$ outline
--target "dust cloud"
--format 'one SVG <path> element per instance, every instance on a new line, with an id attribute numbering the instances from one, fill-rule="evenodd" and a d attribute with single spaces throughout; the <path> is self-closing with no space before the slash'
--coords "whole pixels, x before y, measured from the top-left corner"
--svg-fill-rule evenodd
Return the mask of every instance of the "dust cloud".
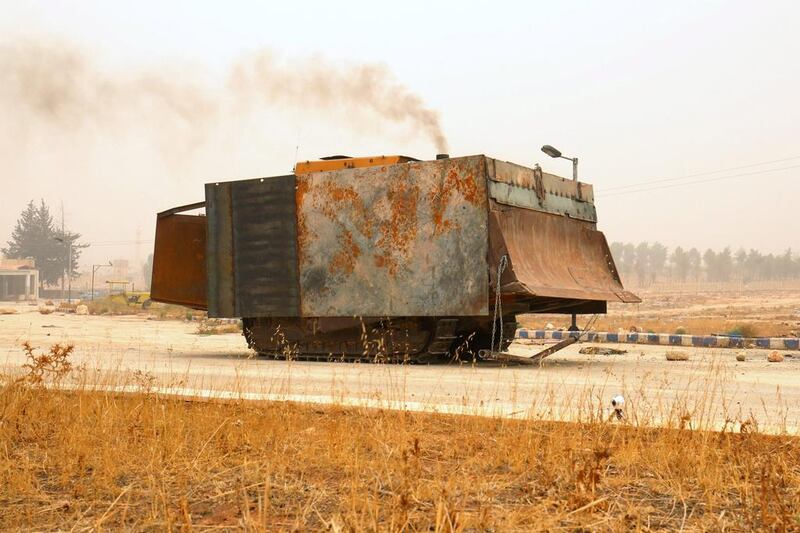
<path id="1" fill-rule="evenodd" d="M 45 199 L 59 220 L 64 212 L 67 228 L 83 234 L 82 240 L 90 244 L 81 259 L 89 263 L 128 258 L 137 266 L 143 262 L 153 241 L 155 212 L 201 199 L 204 182 L 287 173 L 300 155 L 313 158 L 333 151 L 379 153 L 401 141 L 406 146 L 423 147 L 432 142 L 440 153 L 448 148 L 438 114 L 381 64 L 340 64 L 320 57 L 290 58 L 268 49 L 250 53 L 222 66 L 186 64 L 177 59 L 143 67 L 108 61 L 102 51 L 79 47 L 68 40 L 42 37 L 0 41 L 0 178 L 4 187 L 0 197 L 0 247 L 9 238 L 16 219 L 29 200 Z"/>
<path id="2" fill-rule="evenodd" d="M 312 106 L 322 110 L 339 107 L 351 112 L 359 112 L 367 108 L 377 116 L 395 123 L 408 123 L 425 133 L 434 143 L 438 152 L 446 153 L 448 149 L 438 113 L 426 106 L 422 98 L 397 81 L 386 66 L 377 64 L 335 66 L 318 59 L 309 60 L 296 64 L 281 62 L 271 51 L 264 51 L 253 55 L 235 65 L 228 86 L 236 95 L 247 100 L 260 99 L 270 104 L 277 105 Z"/>
<path id="3" fill-rule="evenodd" d="M 77 129 L 86 127 L 94 129 L 99 134 L 111 135 L 134 124 L 150 128 L 157 125 L 169 128 L 173 139 L 181 133 L 186 134 L 187 143 L 197 143 L 203 126 L 210 124 L 218 111 L 218 106 L 209 91 L 194 82 L 183 83 L 159 70 L 116 73 L 99 69 L 80 49 L 68 45 L 26 42 L 0 45 L 0 105 L 6 117 L 15 116 L 30 127 L 33 119 L 34 125 L 51 127 L 61 134 L 77 133 Z"/>
<path id="4" fill-rule="evenodd" d="M 156 136 L 169 132 L 170 145 L 179 138 L 188 148 L 204 141 L 204 133 L 234 106 L 237 111 L 252 112 L 265 106 L 343 112 L 358 116 L 371 112 L 373 118 L 412 128 L 432 141 L 439 152 L 447 152 L 447 144 L 437 112 L 427 107 L 422 98 L 400 83 L 386 66 L 378 64 L 334 65 L 320 57 L 280 61 L 273 51 L 264 50 L 242 58 L 233 65 L 222 84 L 204 81 L 204 77 L 182 65 L 165 65 L 158 69 L 118 72 L 100 69 L 81 49 L 65 43 L 28 42 L 0 44 L 0 104 L 4 117 L 22 109 L 36 119 L 63 130 L 79 127 L 104 128 L 128 128 L 131 123 L 157 129 Z M 348 127 L 358 128 L 361 120 L 348 121 Z"/>

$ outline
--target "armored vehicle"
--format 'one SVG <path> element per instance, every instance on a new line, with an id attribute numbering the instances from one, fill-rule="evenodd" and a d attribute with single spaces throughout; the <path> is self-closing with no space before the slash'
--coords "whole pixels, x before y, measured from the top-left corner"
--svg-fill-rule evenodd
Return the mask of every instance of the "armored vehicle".
<path id="1" fill-rule="evenodd" d="M 151 294 L 153 300 L 207 310 L 209 317 L 241 318 L 248 345 L 261 355 L 310 359 L 377 360 L 418 362 L 502 351 L 514 335 L 517 315 L 525 313 L 562 313 L 575 315 L 605 313 L 608 301 L 635 302 L 639 299 L 623 288 L 604 236 L 599 230 L 591 185 L 485 156 L 479 155 L 421 161 L 402 156 L 352 158 L 341 156 L 296 164 L 294 174 L 206 184 L 204 201 L 158 213 Z M 204 215 L 186 214 L 204 207 Z"/>

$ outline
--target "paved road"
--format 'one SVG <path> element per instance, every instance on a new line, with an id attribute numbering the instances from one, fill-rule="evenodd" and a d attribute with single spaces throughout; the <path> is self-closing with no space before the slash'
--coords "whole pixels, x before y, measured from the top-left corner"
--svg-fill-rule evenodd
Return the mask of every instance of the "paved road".
<path id="1" fill-rule="evenodd" d="M 664 347 L 618 345 L 629 353 L 612 356 L 578 354 L 581 345 L 574 345 L 544 361 L 540 367 L 503 367 L 496 364 L 411 366 L 271 361 L 253 358 L 240 334 L 198 335 L 194 323 L 152 320 L 139 317 L 102 317 L 55 314 L 41 316 L 34 307 L 17 306 L 17 314 L 0 315 L 0 366 L 6 372 L 18 372 L 25 357 L 19 345 L 26 340 L 43 347 L 59 341 L 75 344 L 74 363 L 84 368 L 73 376 L 92 386 L 136 390 L 152 386 L 157 390 L 187 395 L 328 402 L 368 406 L 553 419 L 570 419 L 609 416 L 611 396 L 622 393 L 626 400 L 626 414 L 633 423 L 662 423 L 675 421 L 687 414 L 692 427 L 721 427 L 727 419 L 736 422 L 752 418 L 765 430 L 778 431 L 785 427 L 793 433 L 800 424 L 800 353 L 782 363 L 767 363 L 765 350 L 748 350 L 748 362 L 735 362 L 735 351 L 716 349 L 689 349 L 689 362 L 666 362 Z M 511 351 L 520 355 L 533 353 L 542 347 L 514 344 Z"/>

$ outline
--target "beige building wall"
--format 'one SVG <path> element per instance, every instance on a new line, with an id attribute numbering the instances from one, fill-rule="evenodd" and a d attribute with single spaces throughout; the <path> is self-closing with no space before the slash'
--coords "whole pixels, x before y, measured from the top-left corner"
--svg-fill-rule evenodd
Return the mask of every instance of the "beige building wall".
<path id="1" fill-rule="evenodd" d="M 39 294 L 39 274 L 38 270 L 24 269 L 20 270 L 0 269 L 0 301 L 33 301 L 38 300 Z"/>

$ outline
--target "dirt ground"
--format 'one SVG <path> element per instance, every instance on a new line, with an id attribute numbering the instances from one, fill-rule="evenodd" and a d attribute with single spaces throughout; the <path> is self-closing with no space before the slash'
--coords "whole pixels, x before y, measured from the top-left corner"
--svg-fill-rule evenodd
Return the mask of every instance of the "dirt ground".
<path id="1" fill-rule="evenodd" d="M 682 329 L 684 333 L 698 335 L 730 332 L 744 325 L 753 336 L 797 336 L 800 332 L 800 287 L 789 286 L 781 289 L 714 290 L 701 286 L 666 291 L 634 290 L 644 300 L 639 304 L 609 304 L 608 314 L 599 316 L 594 329 L 601 331 L 616 331 L 621 328 L 627 331 L 634 327 L 644 332 L 665 333 L 675 333 Z M 549 323 L 557 327 L 568 327 L 570 318 L 563 315 L 526 315 L 519 320 L 525 327 L 542 328 Z M 579 324 L 583 324 L 588 317 L 583 317 Z"/>
<path id="2" fill-rule="evenodd" d="M 668 362 L 665 358 L 666 347 L 617 345 L 628 353 L 609 356 L 579 354 L 582 345 L 574 345 L 550 357 L 540 367 L 504 367 L 497 364 L 451 364 L 415 366 L 270 361 L 254 358 L 240 334 L 199 335 L 196 322 L 148 319 L 144 316 L 79 316 L 72 314 L 40 314 L 35 306 L 14 305 L 15 313 L 0 315 L 0 367 L 7 372 L 17 372 L 26 359 L 21 344 L 26 341 L 44 349 L 54 343 L 75 344 L 73 379 L 101 388 L 133 389 L 146 386 L 175 394 L 211 397 L 300 401 L 544 419 L 572 420 L 587 408 L 611 413 L 610 398 L 617 394 L 624 394 L 628 418 L 644 424 L 690 420 L 693 427 L 721 427 L 727 423 L 754 422 L 771 431 L 796 430 L 800 425 L 800 352 L 782 352 L 788 356 L 783 363 L 768 363 L 764 350 L 747 350 L 747 361 L 735 361 L 736 350 L 681 348 L 690 355 L 687 362 Z M 756 316 L 754 309 L 768 310 L 772 320 L 793 315 L 800 300 L 797 295 L 780 295 L 760 303 L 758 299 L 733 300 L 726 303 L 709 297 L 683 295 L 668 304 L 659 300 L 640 305 L 637 317 L 698 317 L 732 309 L 743 318 L 767 316 L 766 312 Z M 516 343 L 511 351 L 524 356 L 539 350 L 542 346 Z M 624 320 L 614 308 L 608 320 Z"/>
<path id="3" fill-rule="evenodd" d="M 800 523 L 797 487 L 800 415 L 800 351 L 785 351 L 782 363 L 767 362 L 768 351 L 685 348 L 686 361 L 667 361 L 668 346 L 575 344 L 534 366 L 507 366 L 496 363 L 417 365 L 310 363 L 258 359 L 247 347 L 241 333 L 195 320 L 164 319 L 158 313 L 123 316 L 40 313 L 36 305 L 0 306 L 0 412 L 0 529 L 57 530 L 93 529 L 302 531 L 387 530 L 473 531 L 591 530 L 788 531 Z M 635 309 L 614 307 L 599 328 L 652 323 L 658 333 L 678 322 L 701 333 L 737 322 L 757 323 L 761 331 L 797 320 L 798 295 L 703 296 L 686 294 L 652 297 Z M 50 365 L 62 390 L 45 387 L 36 370 Z M 517 341 L 510 351 L 529 356 L 544 347 L 531 341 Z M 616 355 L 580 354 L 587 346 L 623 350 Z M 618 418 L 610 400 L 621 395 L 625 402 Z M 54 345 L 74 345 L 74 351 L 52 350 L 50 363 L 46 352 Z M 41 364 L 31 364 L 25 342 Z"/>

